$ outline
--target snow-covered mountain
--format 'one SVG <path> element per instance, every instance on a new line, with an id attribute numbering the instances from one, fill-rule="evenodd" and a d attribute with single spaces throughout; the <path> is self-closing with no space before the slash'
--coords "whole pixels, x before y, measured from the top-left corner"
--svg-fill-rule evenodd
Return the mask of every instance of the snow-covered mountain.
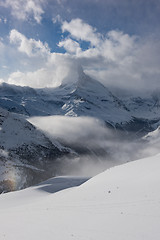
<path id="1" fill-rule="evenodd" d="M 38 130 L 30 123 L 21 116 L 19 115 L 0 108 L 0 192 L 18 189 L 26 187 L 48 178 L 54 175 L 56 171 L 56 164 L 54 163 L 57 158 L 67 153 L 67 150 L 59 145 L 61 144 L 51 142 L 47 137 Z"/>
<path id="2" fill-rule="evenodd" d="M 119 95 L 118 97 L 96 80 L 92 79 L 80 69 L 78 82 L 63 84 L 55 89 L 35 89 L 5 84 L 0 84 L 0 193 L 9 191 L 18 190 L 38 183 L 53 176 L 62 174 L 63 177 L 52 178 L 33 187 L 23 190 L 0 195 L 0 239 L 12 240 L 27 239 L 56 239 L 62 240 L 79 239 L 84 240 L 88 239 L 133 240 L 149 239 L 159 240 L 160 196 L 158 189 L 160 178 L 159 172 L 160 162 L 159 146 L 160 142 L 160 107 L 158 94 L 151 94 L 146 97 L 138 96 Z M 95 174 L 109 167 L 137 159 L 143 156 L 150 156 L 150 157 L 125 164 L 110 169 L 88 180 L 88 177 L 67 177 L 63 175 L 73 173 L 87 176 L 91 173 Z"/>
<path id="3" fill-rule="evenodd" d="M 98 119 L 103 122 L 104 126 L 114 130 L 119 128 L 118 134 L 123 137 L 144 136 L 149 132 L 155 130 L 160 124 L 160 107 L 158 94 L 150 95 L 146 98 L 129 96 L 117 96 L 99 82 L 91 78 L 84 73 L 82 69 L 79 69 L 79 77 L 77 81 L 70 83 L 63 84 L 57 88 L 41 89 L 34 89 L 27 87 L 23 87 L 2 83 L 0 87 L 0 160 L 1 168 L 0 172 L 1 190 L 5 189 L 12 190 L 24 187 L 30 185 L 55 174 L 56 169 L 61 168 L 60 160 L 58 163 L 54 160 L 69 153 L 75 154 L 65 147 L 72 148 L 78 155 L 90 154 L 95 155 L 94 162 L 98 155 L 104 155 L 104 158 L 108 153 L 111 160 L 114 151 L 118 149 L 123 149 L 113 138 L 112 145 L 108 147 L 108 138 L 112 138 L 112 132 L 105 132 L 105 128 L 100 126 L 100 128 L 94 123 L 90 126 L 89 135 L 90 139 L 88 139 L 88 135 L 80 134 L 79 142 L 77 141 L 78 135 L 71 144 L 66 141 L 59 139 L 61 143 L 55 141 L 54 136 L 50 140 L 44 128 L 43 134 L 36 123 L 34 125 L 26 120 L 29 117 L 55 116 L 56 115 L 70 117 L 90 117 L 94 119 Z M 19 184 L 15 187 L 12 180 L 14 178 L 19 178 Z M 80 130 L 82 132 L 87 132 L 88 124 Z M 73 158 L 74 165 L 80 162 L 77 158 Z M 69 160 L 65 167 L 66 169 L 71 167 Z M 103 137 L 97 131 L 104 132 Z M 59 170 L 59 173 L 66 173 L 67 171 L 63 171 Z M 67 139 L 71 132 L 67 131 Z M 69 128 L 69 123 L 63 128 Z M 128 154 L 126 160 L 131 160 Z M 101 138 L 105 140 L 101 145 Z M 54 123 L 52 122 L 51 127 L 54 128 Z M 91 130 L 95 127 L 96 131 Z M 95 141 L 92 139 L 98 139 Z"/>
<path id="4" fill-rule="evenodd" d="M 132 96 L 124 98 L 117 97 L 99 82 L 89 77 L 81 69 L 79 72 L 79 79 L 73 83 L 63 84 L 59 87 L 52 89 L 34 89 L 27 87 L 23 87 L 11 85 L 4 83 L 0 85 L 0 106 L 12 112 L 23 114 L 27 116 L 45 116 L 54 115 L 77 116 L 86 116 L 95 117 L 105 121 L 108 126 L 131 132 L 144 134 L 155 129 L 160 123 L 160 107 L 159 100 L 153 95 L 144 98 L 140 97 L 132 97 Z"/>
<path id="5" fill-rule="evenodd" d="M 80 184 L 86 179 L 62 178 L 51 179 L 35 187 L 30 188 L 12 193 L 2 194 L 0 197 L 0 224 L 1 228 L 0 235 L 0 239 L 10 240 L 14 239 L 18 240 L 53 239 L 59 240 L 66 239 L 64 240 L 79 239 L 83 240 L 90 239 L 95 240 L 99 239 L 104 240 L 108 239 L 113 240 L 152 240 L 160 240 L 160 194 L 159 190 L 160 178 L 159 170 L 160 166 L 160 154 L 156 156 L 136 161 L 112 168 L 94 177 L 79 187 L 65 189 L 65 188 Z"/>

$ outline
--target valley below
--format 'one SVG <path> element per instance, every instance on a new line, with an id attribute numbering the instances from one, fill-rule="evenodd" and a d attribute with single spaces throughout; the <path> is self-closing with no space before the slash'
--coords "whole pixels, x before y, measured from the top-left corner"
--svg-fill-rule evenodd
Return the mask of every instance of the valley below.
<path id="1" fill-rule="evenodd" d="M 6 84 L 0 84 L 0 222 L 1 228 L 0 239 L 11 240 L 45 239 L 68 240 L 73 239 L 78 240 L 95 239 L 126 240 L 131 239 L 159 240 L 160 197 L 158 189 L 159 183 L 159 158 L 160 130 L 159 126 L 160 118 L 160 108 L 159 99 L 152 94 L 146 98 L 132 96 L 123 98 L 117 97 L 100 83 L 81 72 L 78 82 L 52 89 L 35 89 Z"/>
<path id="2" fill-rule="evenodd" d="M 160 109 L 159 99 L 153 94 L 146 98 L 132 96 L 128 97 L 117 97 L 99 82 L 86 75 L 81 68 L 78 81 L 71 84 L 63 84 L 57 88 L 49 89 L 34 89 L 27 87 L 22 87 L 3 83 L 0 87 L 0 164 L 0 192 L 5 192 L 23 189 L 52 177 L 63 175 L 93 176 L 110 167 L 152 155 L 158 153 L 159 134 L 156 135 L 156 142 L 153 143 L 154 131 L 160 132 L 158 128 L 160 119 L 159 109 Z M 150 137 L 146 136 L 150 133 Z"/>

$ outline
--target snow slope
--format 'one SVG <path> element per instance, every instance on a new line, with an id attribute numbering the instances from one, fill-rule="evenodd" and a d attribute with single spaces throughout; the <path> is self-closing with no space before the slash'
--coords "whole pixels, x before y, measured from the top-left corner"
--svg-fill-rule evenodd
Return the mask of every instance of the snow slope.
<path id="1" fill-rule="evenodd" d="M 50 184 L 50 191 L 53 186 L 53 193 L 55 188 L 56 184 L 52 179 L 46 183 L 17 192 L 0 195 L 0 224 L 1 228 L 0 235 L 0 239 L 11 240 L 29 240 L 45 240 L 55 239 L 58 240 L 69 240 L 73 239 L 78 240 L 107 240 L 143 240 L 160 239 L 160 194 L 159 190 L 160 184 L 160 176 L 159 172 L 160 166 L 160 153 L 156 156 L 132 162 L 116 167 L 110 169 L 94 177 L 82 185 L 78 187 L 66 189 L 52 194 L 47 190 L 46 186 Z"/>
<path id="2" fill-rule="evenodd" d="M 50 177 L 54 175 L 50 170 L 52 165 L 52 170 L 55 169 L 54 163 L 56 158 L 60 157 L 68 151 L 55 141 L 50 141 L 42 132 L 37 129 L 30 123 L 21 116 L 17 114 L 9 112 L 1 108 L 0 109 L 0 192 L 5 191 L 15 190 L 26 187 L 41 181 Z"/>
<path id="3" fill-rule="evenodd" d="M 47 89 L 34 89 L 27 87 L 23 87 L 11 85 L 4 83 L 0 85 L 0 106 L 10 111 L 23 114 L 29 116 L 49 116 L 53 115 L 72 116 L 84 116 L 95 117 L 105 121 L 108 125 L 125 130 L 135 132 L 142 131 L 146 133 L 155 129 L 159 125 L 160 117 L 159 108 L 160 110 L 160 100 L 152 94 L 149 94 L 147 98 L 141 96 L 135 97 L 131 96 L 123 97 L 118 97 L 105 87 L 99 82 L 91 78 L 84 73 L 82 69 L 79 72 L 79 77 L 77 81 L 71 83 L 63 84 L 57 88 Z"/>

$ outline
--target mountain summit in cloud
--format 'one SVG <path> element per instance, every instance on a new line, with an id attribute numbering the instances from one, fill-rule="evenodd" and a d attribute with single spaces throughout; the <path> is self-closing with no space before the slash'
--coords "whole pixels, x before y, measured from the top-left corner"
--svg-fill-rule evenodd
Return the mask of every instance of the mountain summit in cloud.
<path id="1" fill-rule="evenodd" d="M 4 83 L 0 84 L 0 105 L 3 109 L 1 115 L 1 135 L 0 140 L 1 156 L 1 160 L 4 170 L 1 174 L 3 183 L 5 168 L 11 164 L 11 167 L 19 178 L 24 174 L 23 184 L 18 184 L 15 189 L 22 188 L 56 174 L 86 173 L 88 177 L 87 170 L 91 175 L 98 173 L 106 168 L 126 161 L 135 159 L 139 156 L 146 156 L 144 143 L 147 139 L 141 137 L 154 130 L 159 126 L 160 119 L 159 110 L 159 100 L 158 95 L 153 94 L 146 97 L 128 95 L 124 96 L 119 95 L 118 97 L 101 83 L 85 74 L 81 66 L 82 65 L 78 65 L 77 76 L 73 81 L 64 81 L 59 87 L 53 88 L 34 88 L 17 86 Z M 152 152 L 157 152 L 157 146 L 150 148 L 149 143 L 145 146 Z M 9 189 L 5 181 L 4 189 Z M 130 156 L 129 152 L 134 152 Z M 117 154 L 123 155 L 118 157 Z"/>

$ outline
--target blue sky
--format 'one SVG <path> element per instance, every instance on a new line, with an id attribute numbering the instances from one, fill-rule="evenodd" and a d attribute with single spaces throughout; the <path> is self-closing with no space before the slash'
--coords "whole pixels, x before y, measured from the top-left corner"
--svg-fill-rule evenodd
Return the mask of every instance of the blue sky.
<path id="1" fill-rule="evenodd" d="M 85 71 L 105 84 L 110 85 L 133 87 L 139 82 L 139 87 L 144 88 L 147 83 L 155 87 L 159 83 L 160 75 L 158 68 L 159 58 L 159 46 L 160 0 L 57 0 L 0 0 L 0 79 L 9 83 L 24 85 L 28 85 L 34 87 L 51 87 L 55 86 L 63 81 L 69 81 L 77 78 L 76 66 L 81 64 Z"/>
<path id="2" fill-rule="evenodd" d="M 158 0 L 95 0 L 57 0 L 33 1 L 42 9 L 42 13 L 38 15 L 41 19 L 40 22 L 37 22 L 32 11 L 25 14 L 25 10 L 21 7 L 25 1 L 14 0 L 4 1 L 6 0 L 1 0 L 0 3 L 10 2 L 10 4 L 0 4 L 0 19 L 1 17 L 0 31 L 1 37 L 6 37 L 11 29 L 16 29 L 28 37 L 30 37 L 48 42 L 53 51 L 57 51 L 57 43 L 61 37 L 61 33 L 60 24 L 58 23 L 53 24 L 52 19 L 57 17 L 58 15 L 64 20 L 70 21 L 75 18 L 79 18 L 92 26 L 97 28 L 99 32 L 104 34 L 110 30 L 118 29 L 127 33 L 140 35 L 153 33 L 159 30 L 160 18 L 160 1 Z M 22 2 L 17 10 L 14 8 L 15 2 Z"/>

